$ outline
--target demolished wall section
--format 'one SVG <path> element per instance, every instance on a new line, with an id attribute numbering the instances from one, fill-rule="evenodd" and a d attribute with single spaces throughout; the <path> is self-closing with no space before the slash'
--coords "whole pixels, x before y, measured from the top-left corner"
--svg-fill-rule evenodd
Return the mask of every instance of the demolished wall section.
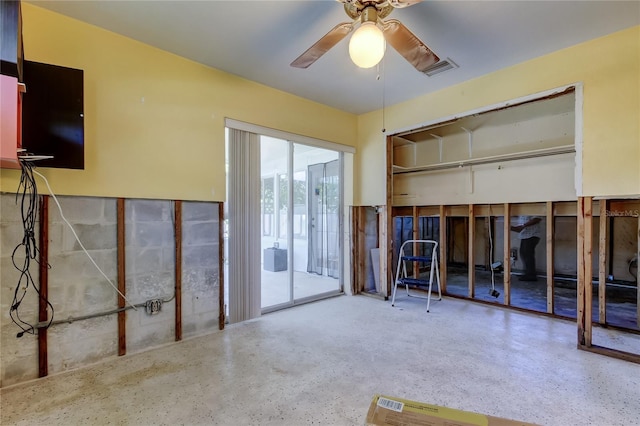
<path id="1" fill-rule="evenodd" d="M 59 201 L 65 218 L 70 222 L 83 245 L 109 280 L 104 277 L 92 263 L 61 216 L 52 198 L 49 203 L 48 238 L 49 243 L 48 298 L 55 310 L 54 324 L 47 331 L 48 373 L 53 374 L 99 361 L 118 354 L 118 322 L 116 313 L 99 315 L 117 309 L 117 294 L 112 285 L 118 285 L 117 199 L 109 198 L 60 196 Z M 175 341 L 176 310 L 175 305 L 175 203 L 171 201 L 127 199 L 125 203 L 125 252 L 126 298 L 137 306 L 149 300 L 162 299 L 160 311 L 153 315 L 147 313 L 144 306 L 126 310 L 126 345 L 128 354 Z M 218 330 L 219 283 L 219 203 L 203 202 L 183 202 L 182 226 L 181 305 L 183 337 L 189 337 Z M 10 320 L 9 313 L 19 274 L 12 265 L 11 254 L 24 235 L 19 207 L 14 193 L 0 193 L 1 286 L 0 315 L 0 387 L 38 378 L 38 336 L 29 334 L 16 338 L 19 328 Z M 21 317 L 33 325 L 38 324 L 38 295 L 30 288 L 20 308 Z M 32 260 L 30 271 L 39 287 L 38 264 Z M 76 318 L 96 314 L 95 318 L 83 319 Z"/>

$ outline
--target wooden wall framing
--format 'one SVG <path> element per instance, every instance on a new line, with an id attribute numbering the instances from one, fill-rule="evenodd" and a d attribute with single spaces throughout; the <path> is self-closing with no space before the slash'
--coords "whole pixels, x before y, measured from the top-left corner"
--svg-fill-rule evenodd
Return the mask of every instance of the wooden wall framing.
<path id="1" fill-rule="evenodd" d="M 510 251 L 511 253 L 510 224 L 508 220 L 504 220 L 503 231 L 504 238 L 503 239 L 503 271 L 504 269 L 503 277 L 504 293 L 503 302 L 506 306 L 510 306 L 511 302 L 511 264 Z M 511 206 L 508 202 L 503 205 L 503 217 L 511 217 Z"/>
<path id="2" fill-rule="evenodd" d="M 414 239 L 416 218 L 422 216 L 434 216 L 440 218 L 440 268 L 442 289 L 446 294 L 447 272 L 447 246 L 448 238 L 447 221 L 449 217 L 467 217 L 468 242 L 467 251 L 468 266 L 475 264 L 474 253 L 475 218 L 490 215 L 497 216 L 501 215 L 506 218 L 519 215 L 533 215 L 546 217 L 546 225 L 545 239 L 546 245 L 546 310 L 543 314 L 555 316 L 554 295 L 554 246 L 555 218 L 559 216 L 575 216 L 577 220 L 577 258 L 578 262 L 577 275 L 577 348 L 640 363 L 640 354 L 629 353 L 596 345 L 593 341 L 593 303 L 592 279 L 594 247 L 594 216 L 599 217 L 597 256 L 597 294 L 598 308 L 596 325 L 600 324 L 613 328 L 617 327 L 606 324 L 606 272 L 608 253 L 608 226 L 610 211 L 618 212 L 637 217 L 640 210 L 640 200 L 595 200 L 591 197 L 580 197 L 577 202 L 567 201 L 549 201 L 541 203 L 514 204 L 506 203 L 500 205 L 430 206 L 397 207 L 390 210 L 387 221 L 389 228 L 385 237 L 388 247 L 393 247 L 393 218 L 397 216 L 410 216 L 414 218 Z M 504 219 L 503 259 L 504 275 L 504 305 L 519 310 L 524 309 L 511 306 L 510 229 L 509 220 Z M 468 298 L 473 299 L 475 292 L 475 280 L 473 268 L 469 267 L 468 280 L 469 278 Z M 392 265 L 392 250 L 388 250 L 386 256 L 388 265 Z M 638 222 L 638 256 L 640 256 L 640 216 Z M 391 288 L 393 278 L 387 273 L 387 285 Z M 640 306 L 640 290 L 638 296 L 638 306 Z M 381 277 L 386 276 L 381 269 Z"/>
<path id="3" fill-rule="evenodd" d="M 554 241 L 555 223 L 553 211 L 553 202 L 546 202 L 546 263 L 547 305 L 547 313 L 552 314 L 554 313 L 554 295 L 555 291 L 554 280 Z"/>
<path id="4" fill-rule="evenodd" d="M 439 258 L 440 263 L 439 268 L 441 279 L 440 283 L 442 292 L 446 293 L 447 265 L 447 258 L 446 254 L 448 249 L 447 244 L 447 240 L 446 225 L 447 221 L 446 216 L 446 210 L 445 206 L 439 206 L 439 239 L 440 243 Z"/>
<path id="5" fill-rule="evenodd" d="M 578 348 L 584 350 L 640 364 L 640 354 L 628 352 L 594 344 L 593 337 L 592 301 L 593 297 L 592 271 L 593 223 L 593 197 L 580 197 L 578 201 L 578 311 L 577 319 L 578 339 Z M 606 318 L 605 273 L 608 235 L 606 231 L 606 224 L 610 217 L 609 211 L 624 212 L 620 215 L 638 217 L 637 251 L 640 256 L 640 218 L 638 214 L 640 201 L 618 201 L 600 200 L 598 210 L 600 217 L 599 229 L 600 233 L 598 244 L 598 299 L 599 303 L 598 324 L 606 324 Z M 640 327 L 640 291 L 637 290 L 638 323 Z"/>
<path id="6" fill-rule="evenodd" d="M 475 217 L 474 205 L 470 204 L 468 207 L 468 296 L 471 300 L 475 295 L 475 252 L 474 248 L 475 240 Z"/>
<path id="7" fill-rule="evenodd" d="M 637 258 L 640 265 L 640 200 L 598 200 L 595 207 L 593 197 L 579 197 L 577 201 L 549 201 L 538 203 L 493 205 L 494 213 L 501 207 L 501 212 L 504 218 L 503 264 L 504 272 L 504 305 L 512 308 L 511 303 L 511 250 L 509 217 L 521 215 L 533 215 L 546 217 L 546 282 L 546 314 L 553 316 L 555 311 L 554 300 L 554 237 L 556 216 L 576 216 L 577 222 L 577 316 L 578 348 L 634 362 L 640 363 L 640 354 L 630 353 L 594 345 L 592 341 L 592 332 L 593 322 L 592 309 L 593 215 L 599 216 L 598 243 L 598 324 L 606 325 L 606 270 L 609 254 L 607 243 L 612 236 L 608 233 L 609 212 L 622 212 L 638 218 L 637 239 Z M 452 206 L 446 205 L 433 206 L 393 207 L 393 136 L 386 136 L 386 198 L 387 214 L 385 222 L 387 227 L 384 238 L 381 237 L 380 245 L 385 247 L 380 256 L 386 258 L 386 265 L 392 265 L 393 253 L 393 216 L 413 216 L 415 224 L 417 216 L 437 215 L 440 220 L 440 268 L 442 292 L 446 294 L 447 278 L 447 254 L 448 236 L 447 227 L 448 217 L 467 217 L 469 239 L 467 256 L 469 268 L 469 281 L 468 296 L 472 301 L 475 292 L 474 251 L 475 217 L 486 215 L 482 205 Z M 380 278 L 387 276 L 387 288 L 391 288 L 393 279 L 390 268 L 382 269 L 382 261 Z M 640 287 L 637 291 L 638 326 L 640 329 Z M 424 210 L 436 208 L 437 212 L 431 215 Z"/>
<path id="8" fill-rule="evenodd" d="M 366 258 L 372 254 L 366 245 L 366 235 L 367 209 L 372 208 L 368 206 L 350 206 L 351 245 L 350 249 L 351 253 L 351 294 L 355 295 L 365 293 L 365 284 L 367 280 L 366 269 Z M 391 215 L 388 215 L 385 207 L 376 207 L 377 225 L 376 229 L 378 234 L 377 245 L 379 248 L 380 258 L 379 293 L 377 294 L 366 292 L 366 294 L 378 296 L 387 299 L 390 293 L 390 282 L 393 271 L 393 267 L 389 268 L 387 265 L 387 254 L 391 255 L 391 246 L 386 244 L 387 239 L 387 229 L 389 229 L 388 219 Z"/>
<path id="9" fill-rule="evenodd" d="M 352 236 L 351 241 L 351 260 L 352 264 L 351 271 L 351 293 L 354 295 L 364 292 L 365 278 L 365 258 L 366 254 L 365 245 L 365 237 L 366 207 L 360 206 L 352 206 L 350 211 Z"/>
<path id="10" fill-rule="evenodd" d="M 122 295 L 126 296 L 125 233 L 125 198 L 116 198 L 116 209 L 117 225 L 116 230 L 117 252 L 117 288 L 120 293 L 117 298 L 118 310 L 106 312 L 97 316 L 117 313 L 118 356 L 126 355 L 126 301 Z M 48 261 L 49 221 L 49 196 L 43 195 L 39 202 L 39 220 L 40 228 L 38 249 L 39 277 L 39 296 L 38 315 L 40 324 L 47 322 L 49 313 L 47 304 L 48 292 L 48 273 L 49 265 Z M 182 341 L 182 210 L 182 201 L 174 201 L 175 273 L 175 341 Z M 219 240 L 219 329 L 223 331 L 225 322 L 224 303 L 224 204 L 219 201 L 219 226 L 218 230 Z M 38 327 L 38 377 L 44 377 L 48 375 L 48 350 L 47 327 Z"/>

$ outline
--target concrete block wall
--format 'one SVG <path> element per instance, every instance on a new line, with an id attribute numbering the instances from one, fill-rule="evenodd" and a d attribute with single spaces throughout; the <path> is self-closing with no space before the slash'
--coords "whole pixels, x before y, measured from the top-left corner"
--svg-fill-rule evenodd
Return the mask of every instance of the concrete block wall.
<path id="1" fill-rule="evenodd" d="M 24 234 L 21 218 L 20 206 L 16 202 L 16 194 L 1 194 L 0 199 L 0 361 L 0 387 L 35 378 L 38 374 L 38 360 L 37 335 L 25 334 L 19 338 L 15 337 L 20 330 L 10 319 L 10 309 L 13 301 L 14 291 L 18 285 L 19 273 L 12 265 L 12 254 L 17 245 L 21 242 Z M 38 297 L 33 288 L 28 288 L 26 295 L 18 311 L 21 319 L 33 325 L 38 323 Z M 39 276 L 37 263 L 33 262 L 30 270 L 37 285 Z M 15 257 L 20 264 L 24 259 L 23 251 Z M 36 234 L 39 233 L 39 224 L 36 224 Z"/>
<path id="2" fill-rule="evenodd" d="M 113 310 L 117 305 L 117 294 L 111 284 L 117 287 L 117 220 L 115 199 L 83 197 L 60 197 L 58 199 L 65 218 L 69 221 L 87 251 L 109 279 L 110 283 L 93 264 L 76 239 L 71 229 L 63 220 L 53 199 L 49 198 L 49 214 L 48 255 L 50 267 L 48 274 L 49 301 L 54 306 L 54 321 Z M 117 319 L 115 315 L 106 316 L 52 326 L 47 331 L 49 375 L 91 363 L 107 357 L 117 355 Z"/>
<path id="3" fill-rule="evenodd" d="M 218 328 L 220 278 L 219 269 L 219 216 L 218 205 L 213 203 L 183 202 L 182 207 L 182 245 L 182 315 L 183 337 L 188 337 L 204 333 Z"/>
<path id="4" fill-rule="evenodd" d="M 134 304 L 140 304 L 152 299 L 160 299 L 164 301 L 160 312 L 154 315 L 148 315 L 143 308 L 127 311 L 126 317 L 127 337 L 127 351 L 138 351 L 145 348 L 175 341 L 175 304 L 173 300 L 175 292 L 175 251 L 173 203 L 169 201 L 143 200 L 125 200 L 126 297 Z"/>
<path id="5" fill-rule="evenodd" d="M 91 262 L 60 215 L 54 201 L 49 199 L 49 299 L 55 310 L 55 324 L 47 331 L 49 375 L 118 355 L 117 315 L 113 314 L 67 323 L 67 319 L 109 311 L 117 308 L 117 293 Z M 151 299 L 162 299 L 166 301 L 157 315 L 148 315 L 143 307 L 126 311 L 127 354 L 175 341 L 175 277 L 174 205 L 171 201 L 145 200 L 125 200 L 126 297 L 135 305 Z M 182 298 L 183 338 L 218 330 L 219 269 L 218 203 L 183 202 Z M 11 253 L 22 238 L 22 225 L 19 209 L 15 202 L 15 194 L 1 193 L 0 198 L 0 291 L 0 387 L 38 378 L 38 354 L 37 335 L 26 334 L 17 340 L 16 333 L 20 330 L 10 321 L 9 312 L 19 274 L 11 264 Z M 117 200 L 109 198 L 81 197 L 58 197 L 65 217 L 72 225 L 87 250 L 112 283 L 117 287 Z M 32 288 L 21 306 L 21 317 L 33 324 L 37 323 L 38 299 Z M 37 263 L 32 262 L 31 271 L 37 284 L 39 279 Z"/>

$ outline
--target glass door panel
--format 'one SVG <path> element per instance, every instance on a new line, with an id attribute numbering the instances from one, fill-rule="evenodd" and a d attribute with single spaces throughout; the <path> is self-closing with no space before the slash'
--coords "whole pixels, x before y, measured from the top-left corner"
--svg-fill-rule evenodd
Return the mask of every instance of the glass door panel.
<path id="1" fill-rule="evenodd" d="M 293 245 L 293 267 L 294 299 L 298 300 L 340 290 L 340 224 L 341 202 L 340 162 L 339 152 L 294 143 L 293 148 Z"/>
<path id="2" fill-rule="evenodd" d="M 289 271 L 288 235 L 289 170 L 289 141 L 261 136 L 260 144 L 261 160 L 261 245 L 262 260 L 261 281 L 261 308 L 265 308 L 283 304 L 291 303 L 292 299 Z"/>

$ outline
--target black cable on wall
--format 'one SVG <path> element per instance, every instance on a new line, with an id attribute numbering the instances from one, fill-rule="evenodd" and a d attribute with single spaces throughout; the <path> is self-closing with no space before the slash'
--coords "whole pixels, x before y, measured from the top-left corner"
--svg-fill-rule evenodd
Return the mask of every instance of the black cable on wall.
<path id="1" fill-rule="evenodd" d="M 49 326 L 53 320 L 54 309 L 51 303 L 43 297 L 30 272 L 31 261 L 38 262 L 39 250 L 36 243 L 35 226 L 38 219 L 38 196 L 37 187 L 33 173 L 33 165 L 30 161 L 20 160 L 21 170 L 21 176 L 18 189 L 16 193 L 16 203 L 20 204 L 21 219 L 23 227 L 23 236 L 21 241 L 14 249 L 11 256 L 13 265 L 19 272 L 19 278 L 14 290 L 13 300 L 10 309 L 10 318 L 21 330 L 15 337 L 21 337 L 25 334 L 36 334 L 37 327 L 22 319 L 20 315 L 20 306 L 31 287 L 44 302 L 51 308 L 51 316 L 45 328 Z"/>

